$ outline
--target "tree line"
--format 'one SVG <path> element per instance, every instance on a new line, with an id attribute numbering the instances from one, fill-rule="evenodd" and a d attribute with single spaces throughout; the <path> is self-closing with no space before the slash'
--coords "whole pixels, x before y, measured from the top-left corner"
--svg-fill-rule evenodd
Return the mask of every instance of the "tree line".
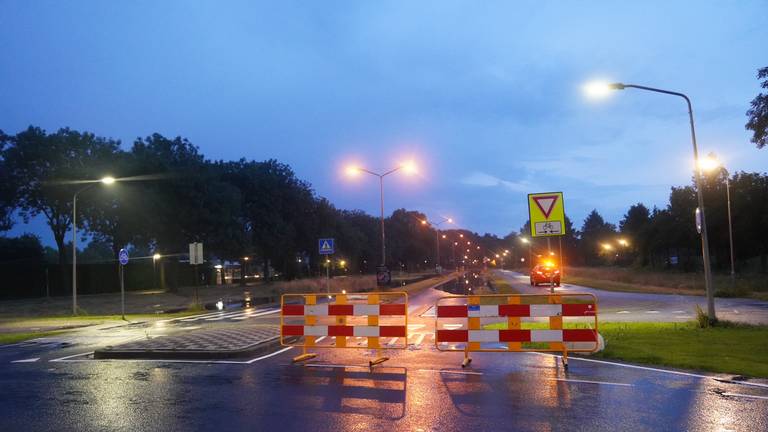
<path id="1" fill-rule="evenodd" d="M 274 160 L 258 161 L 248 160 L 228 161 L 207 159 L 194 144 L 181 137 L 170 138 L 157 134 L 135 140 L 128 150 L 123 150 L 119 141 L 67 128 L 50 133 L 38 127 L 32 126 L 14 135 L 0 134 L 0 231 L 11 229 L 16 218 L 26 222 L 35 217 L 43 217 L 51 231 L 56 247 L 55 258 L 63 270 L 71 261 L 71 236 L 74 194 L 78 193 L 76 222 L 81 241 L 91 241 L 82 253 L 98 256 L 111 255 L 113 263 L 119 250 L 129 246 L 143 256 L 156 253 L 184 258 L 188 243 L 204 242 L 206 260 L 240 262 L 245 256 L 259 266 L 267 280 L 271 269 L 288 279 L 323 272 L 324 261 L 317 253 L 317 238 L 332 237 L 337 240 L 337 256 L 345 257 L 349 270 L 356 272 L 372 272 L 380 260 L 380 220 L 359 210 L 342 210 L 316 194 L 309 183 L 298 178 L 289 166 Z M 387 235 L 387 262 L 395 268 L 412 269 L 435 268 L 435 231 L 421 223 L 427 216 L 417 211 L 398 209 L 385 219 Z M 34 236 L 26 235 L 16 239 L 4 238 L 0 245 L 18 260 L 20 256 L 43 257 L 45 251 Z M 118 180 L 112 185 L 103 185 L 97 181 L 108 174 Z M 61 286 L 68 286 L 66 271 L 60 271 Z M 446 254 L 441 261 L 448 267 L 453 257 Z M 477 237 L 474 233 L 464 231 L 468 239 Z"/>

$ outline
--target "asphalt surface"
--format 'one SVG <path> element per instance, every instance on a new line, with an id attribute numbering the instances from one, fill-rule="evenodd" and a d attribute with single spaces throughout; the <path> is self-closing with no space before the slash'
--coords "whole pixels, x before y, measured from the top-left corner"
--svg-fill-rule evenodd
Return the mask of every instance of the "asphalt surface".
<path id="1" fill-rule="evenodd" d="M 434 344 L 434 317 L 421 317 L 444 292 L 430 288 L 410 298 L 409 323 L 412 327 L 408 349 L 387 351 L 390 360 L 370 372 L 366 364 L 376 353 L 357 349 L 318 349 L 319 356 L 306 365 L 291 364 L 291 358 L 299 353 L 297 348 L 282 348 L 256 358 L 221 361 L 91 360 L 89 354 L 97 347 L 134 339 L 147 332 L 174 334 L 203 324 L 206 318 L 191 321 L 171 320 L 149 328 L 139 325 L 80 332 L 68 338 L 0 347 L 0 430 L 113 431 L 279 430 L 286 431 L 362 430 L 455 431 L 483 430 L 538 431 L 646 430 L 653 431 L 768 430 L 768 385 L 765 381 L 733 382 L 730 377 L 661 370 L 571 358 L 569 371 L 565 371 L 556 356 L 532 353 L 475 353 L 470 368 L 461 369 L 462 353 L 438 352 Z M 276 323 L 279 313 L 249 317 L 235 322 L 234 314 L 206 325 L 222 327 Z"/>
<path id="2" fill-rule="evenodd" d="M 668 294 L 648 294 L 607 291 L 564 283 L 561 287 L 555 287 L 555 292 L 564 293 L 585 293 L 594 294 L 599 300 L 601 320 L 615 322 L 642 321 L 664 322 L 689 321 L 695 318 L 695 306 L 699 305 L 703 310 L 707 310 L 706 297 Z M 768 302 L 738 298 L 715 298 L 716 313 L 719 319 L 755 324 L 768 324 Z M 550 285 L 531 286 L 528 275 L 499 269 L 496 274 L 501 276 L 513 285 L 516 290 L 524 294 L 547 293 L 550 289 Z"/>

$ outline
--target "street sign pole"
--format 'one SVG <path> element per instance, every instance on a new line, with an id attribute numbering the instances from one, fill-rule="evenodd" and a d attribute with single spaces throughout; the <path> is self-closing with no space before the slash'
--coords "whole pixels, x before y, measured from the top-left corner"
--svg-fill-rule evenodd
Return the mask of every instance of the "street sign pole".
<path id="1" fill-rule="evenodd" d="M 550 272 L 550 292 L 553 293 L 555 292 L 554 287 L 554 272 Z M 547 242 L 548 256 L 550 256 L 550 258 L 552 254 L 550 237 L 547 237 Z"/>
<path id="2" fill-rule="evenodd" d="M 127 265 L 129 261 L 129 257 L 128 252 L 124 249 L 120 249 L 118 256 L 119 266 L 120 285 L 121 291 L 121 316 L 124 321 L 125 319 L 125 296 L 124 279 L 125 265 Z"/>
<path id="3" fill-rule="evenodd" d="M 124 267 L 121 263 L 120 268 L 120 275 L 121 297 L 121 311 L 122 319 L 125 320 L 125 300 L 124 279 Z"/>

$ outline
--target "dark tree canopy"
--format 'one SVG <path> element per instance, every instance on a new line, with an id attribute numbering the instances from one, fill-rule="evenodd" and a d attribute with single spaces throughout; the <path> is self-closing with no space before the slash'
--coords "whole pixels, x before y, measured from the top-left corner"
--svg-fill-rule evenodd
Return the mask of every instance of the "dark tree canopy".
<path id="1" fill-rule="evenodd" d="M 752 100 L 750 109 L 747 111 L 748 121 L 745 127 L 753 133 L 751 140 L 758 148 L 764 148 L 768 143 L 768 94 L 764 93 L 760 93 Z M 768 66 L 758 70 L 757 79 L 764 81 L 760 84 L 763 89 L 768 89 Z"/>

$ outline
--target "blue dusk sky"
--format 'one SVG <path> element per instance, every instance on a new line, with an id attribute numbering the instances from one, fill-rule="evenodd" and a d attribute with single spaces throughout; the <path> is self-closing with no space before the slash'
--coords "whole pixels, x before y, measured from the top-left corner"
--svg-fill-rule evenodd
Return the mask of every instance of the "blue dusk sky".
<path id="1" fill-rule="evenodd" d="M 578 226 L 593 207 L 615 224 L 633 202 L 665 207 L 671 186 L 691 183 L 692 156 L 686 109 L 682 99 L 634 90 L 613 93 L 607 100 L 585 99 L 580 86 L 595 78 L 660 87 L 687 93 L 693 101 L 701 152 L 717 152 L 731 171 L 766 171 L 768 149 L 757 151 L 744 127 L 749 102 L 760 92 L 756 69 L 768 65 L 768 1 L 501 2 L 277 1 L 64 1 L 0 0 L 0 129 L 12 134 L 34 124 L 50 131 L 66 126 L 121 140 L 126 150 L 138 135 L 186 136 L 210 159 L 279 159 L 340 208 L 379 212 L 376 178 L 345 179 L 342 168 L 352 161 L 381 172 L 411 158 L 421 166 L 418 177 L 392 175 L 386 182 L 386 212 L 402 207 L 424 211 L 429 217 L 452 216 L 462 228 L 503 235 L 520 228 L 527 218 L 527 192 L 564 191 L 567 213 Z M 31 231 L 51 245 L 51 235 L 39 220 L 27 225 L 19 223 L 8 235 Z"/>

